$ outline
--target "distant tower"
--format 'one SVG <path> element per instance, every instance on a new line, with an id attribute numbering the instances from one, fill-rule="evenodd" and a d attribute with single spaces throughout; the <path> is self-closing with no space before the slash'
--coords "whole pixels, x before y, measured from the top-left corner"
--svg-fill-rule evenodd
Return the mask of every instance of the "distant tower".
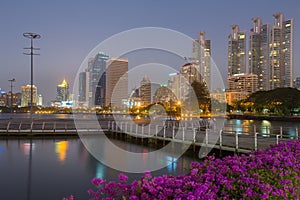
<path id="1" fill-rule="evenodd" d="M 57 101 L 68 101 L 69 99 L 69 85 L 66 81 L 65 78 L 61 83 L 57 85 L 57 89 L 56 98 Z"/>
<path id="2" fill-rule="evenodd" d="M 38 94 L 37 102 L 37 106 L 43 106 L 43 99 L 42 94 Z"/>
<path id="3" fill-rule="evenodd" d="M 81 72 L 79 75 L 79 84 L 78 82 L 79 86 L 78 101 L 81 102 L 85 102 L 87 98 L 86 93 L 87 95 L 86 91 L 87 87 L 86 89 L 86 72 Z"/>
<path id="4" fill-rule="evenodd" d="M 202 76 L 209 90 L 211 89 L 211 41 L 205 39 L 205 32 L 199 32 L 198 38 L 193 42 L 193 58 L 195 62 L 199 64 L 199 72 Z"/>
<path id="5" fill-rule="evenodd" d="M 151 104 L 151 82 L 149 78 L 150 77 L 144 76 L 140 84 L 140 96 L 142 100 L 142 101 L 144 104 L 146 106 L 150 104 Z"/>
<path id="6" fill-rule="evenodd" d="M 238 25 L 233 25 L 231 26 L 232 32 L 228 37 L 229 41 L 228 42 L 228 77 L 233 75 L 236 74 L 245 73 L 246 71 L 246 31 L 240 32 L 239 27 Z"/>
<path id="7" fill-rule="evenodd" d="M 22 93 L 21 102 L 21 107 L 25 107 L 30 106 L 31 92 L 31 85 L 25 85 L 27 86 L 22 86 L 21 89 Z M 33 85 L 32 88 L 33 86 L 33 101 L 32 99 L 33 105 L 36 105 L 37 93 L 37 87 Z"/>
<path id="8" fill-rule="evenodd" d="M 123 105 L 123 101 L 127 101 L 128 97 L 128 59 L 124 58 L 111 58 L 108 62 L 107 68 L 106 71 L 106 89 L 105 102 L 106 106 L 119 106 Z"/>

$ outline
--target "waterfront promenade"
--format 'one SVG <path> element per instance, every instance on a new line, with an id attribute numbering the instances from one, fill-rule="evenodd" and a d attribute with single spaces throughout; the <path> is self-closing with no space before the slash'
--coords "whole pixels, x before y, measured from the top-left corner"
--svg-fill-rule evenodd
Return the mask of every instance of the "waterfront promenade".
<path id="1" fill-rule="evenodd" d="M 241 127 L 225 125 L 224 127 L 218 129 L 215 124 L 213 127 L 201 127 L 197 121 L 190 123 L 170 121 L 159 121 L 151 122 L 151 124 L 134 122 L 130 119 L 119 119 L 115 120 L 110 116 L 103 116 L 98 118 L 97 123 L 92 120 L 83 118 L 75 120 L 71 118 L 58 119 L 54 118 L 45 119 L 45 118 L 32 120 L 29 118 L 0 119 L 0 138 L 30 137 L 34 138 L 40 136 L 44 137 L 67 136 L 74 136 L 95 135 L 103 133 L 108 134 L 131 138 L 139 138 L 144 142 L 155 142 L 159 141 L 168 142 L 176 142 L 185 143 L 197 147 L 211 148 L 229 151 L 240 152 L 244 152 L 255 151 L 259 149 L 264 149 L 281 141 L 285 141 L 294 139 L 298 139 L 298 127 L 294 129 L 295 134 L 292 136 L 285 133 L 285 127 L 278 127 L 277 130 L 266 127 L 263 132 L 264 127 L 257 127 L 253 126 L 249 127 L 245 126 Z"/>

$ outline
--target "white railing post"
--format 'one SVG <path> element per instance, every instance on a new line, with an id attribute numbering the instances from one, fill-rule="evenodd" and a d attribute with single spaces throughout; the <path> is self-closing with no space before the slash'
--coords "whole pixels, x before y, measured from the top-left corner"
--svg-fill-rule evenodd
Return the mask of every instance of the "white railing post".
<path id="1" fill-rule="evenodd" d="M 280 126 L 280 137 L 282 140 L 283 133 L 282 126 Z"/>
<path id="2" fill-rule="evenodd" d="M 193 143 L 197 142 L 196 141 L 196 128 L 193 128 Z"/>
<path id="3" fill-rule="evenodd" d="M 222 138 L 223 140 L 222 136 L 223 130 L 220 130 L 219 135 L 219 145 L 221 149 L 222 145 L 222 141 L 223 143 Z"/>
<path id="4" fill-rule="evenodd" d="M 158 132 L 158 125 L 156 125 L 155 135 L 157 138 Z"/>
<path id="5" fill-rule="evenodd" d="M 138 124 L 136 124 L 136 137 L 138 133 Z"/>
<path id="6" fill-rule="evenodd" d="M 298 139 L 298 127 L 296 127 L 295 130 L 295 135 L 297 141 Z"/>
<path id="7" fill-rule="evenodd" d="M 239 145 L 238 144 L 238 132 L 236 132 L 235 135 L 236 148 L 236 152 L 238 152 Z"/>
<path id="8" fill-rule="evenodd" d="M 279 135 L 276 135 L 276 144 L 279 144 Z"/>
<path id="9" fill-rule="evenodd" d="M 163 136 L 165 140 L 166 134 L 166 126 L 164 126 L 163 132 Z"/>
<path id="10" fill-rule="evenodd" d="M 148 127 L 148 135 L 150 138 L 151 132 L 151 124 L 149 124 Z"/>
<path id="11" fill-rule="evenodd" d="M 175 135 L 175 126 L 173 126 L 172 131 L 172 139 L 174 139 Z"/>
<path id="12" fill-rule="evenodd" d="M 207 147 L 208 145 L 208 133 L 209 129 L 205 129 L 205 143 Z"/>
<path id="13" fill-rule="evenodd" d="M 182 136 L 182 141 L 184 141 L 185 129 L 185 127 L 183 127 Z"/>
<path id="14" fill-rule="evenodd" d="M 254 135 L 254 150 L 257 151 L 257 137 L 258 133 L 255 132 Z"/>

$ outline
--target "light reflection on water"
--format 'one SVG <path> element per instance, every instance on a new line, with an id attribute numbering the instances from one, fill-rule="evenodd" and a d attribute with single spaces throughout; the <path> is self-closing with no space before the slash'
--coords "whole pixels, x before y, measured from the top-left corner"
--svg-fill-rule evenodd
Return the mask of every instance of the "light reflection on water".
<path id="1" fill-rule="evenodd" d="M 37 140 L 0 140 L 0 173 L 1 181 L 6 187 L 0 187 L 0 199 L 24 199 L 37 200 L 44 199 L 45 195 L 49 199 L 62 199 L 62 197 L 72 194 L 78 199 L 88 199 L 87 189 L 91 188 L 95 189 L 91 182 L 94 177 L 98 177 L 110 181 L 118 179 L 118 174 L 122 172 L 111 168 L 102 164 L 89 154 L 79 139 L 71 139 L 59 140 L 55 139 Z M 165 159 L 170 165 L 160 170 L 152 172 L 153 175 L 171 174 L 176 175 L 186 173 L 192 161 L 196 161 L 197 159 L 184 156 L 176 160 L 170 156 Z M 128 182 L 138 179 L 145 174 L 137 173 L 125 173 L 129 178 Z M 151 149 L 133 144 L 135 149 L 141 148 L 146 156 Z M 112 152 L 106 152 L 108 156 L 116 157 Z"/>
<path id="2" fill-rule="evenodd" d="M 59 161 L 63 164 L 66 158 L 67 154 L 68 145 L 68 141 L 58 141 L 60 142 L 56 142 L 55 145 L 55 151 L 58 157 Z"/>
<path id="3" fill-rule="evenodd" d="M 224 130 L 225 130 L 234 134 L 235 133 L 242 133 L 246 135 L 248 134 L 250 135 L 254 133 L 255 131 L 260 134 L 266 137 L 270 136 L 270 134 L 280 134 L 280 127 L 282 127 L 282 134 L 289 137 L 289 138 L 294 139 L 296 135 L 297 130 L 299 130 L 300 124 L 300 122 L 290 122 L 280 121 L 258 120 L 248 120 L 232 119 L 228 120 L 228 118 L 225 122 Z"/>

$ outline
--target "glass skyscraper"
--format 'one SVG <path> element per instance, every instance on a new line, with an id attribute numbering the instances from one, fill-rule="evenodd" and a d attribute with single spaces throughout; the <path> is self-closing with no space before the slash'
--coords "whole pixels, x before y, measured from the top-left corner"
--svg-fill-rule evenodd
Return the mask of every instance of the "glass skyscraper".
<path id="1" fill-rule="evenodd" d="M 105 95 L 105 80 L 100 81 L 101 77 L 103 80 L 103 74 L 105 73 L 106 69 L 106 61 L 108 60 L 109 56 L 101 52 L 99 52 L 95 57 L 90 59 L 88 64 L 89 80 L 89 107 L 100 106 L 104 106 L 99 104 L 102 102 L 98 100 L 101 99 L 105 99 L 105 96 L 101 96 L 101 95 Z"/>
<path id="2" fill-rule="evenodd" d="M 211 88 L 211 41 L 205 39 L 205 32 L 199 32 L 198 38 L 193 42 L 193 58 L 196 64 L 197 63 L 199 66 L 199 72 L 203 78 L 210 92 Z"/>

